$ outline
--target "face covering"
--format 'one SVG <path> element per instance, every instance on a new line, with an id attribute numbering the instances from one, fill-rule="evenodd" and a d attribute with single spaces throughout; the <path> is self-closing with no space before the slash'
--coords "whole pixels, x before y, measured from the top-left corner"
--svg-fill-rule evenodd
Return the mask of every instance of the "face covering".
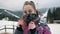
<path id="1" fill-rule="evenodd" d="M 31 21 L 37 18 L 37 15 L 35 14 L 26 14 L 25 16 L 25 20 L 27 24 L 28 25 L 30 21 Z"/>

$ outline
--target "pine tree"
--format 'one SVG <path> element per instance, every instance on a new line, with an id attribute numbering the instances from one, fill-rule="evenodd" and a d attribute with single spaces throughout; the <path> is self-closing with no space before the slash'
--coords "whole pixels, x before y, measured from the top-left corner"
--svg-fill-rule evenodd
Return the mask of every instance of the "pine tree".
<path id="1" fill-rule="evenodd" d="M 51 24 L 52 14 L 50 9 L 49 8 L 47 15 L 47 23 L 49 21 Z"/>

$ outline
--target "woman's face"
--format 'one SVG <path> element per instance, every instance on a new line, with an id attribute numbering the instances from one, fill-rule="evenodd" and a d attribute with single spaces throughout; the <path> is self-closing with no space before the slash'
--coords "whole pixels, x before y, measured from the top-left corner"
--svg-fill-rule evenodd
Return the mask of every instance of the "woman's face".
<path id="1" fill-rule="evenodd" d="M 30 5 L 25 5 L 23 9 L 24 13 L 23 11 L 23 14 L 36 14 L 36 12 L 32 6 Z"/>

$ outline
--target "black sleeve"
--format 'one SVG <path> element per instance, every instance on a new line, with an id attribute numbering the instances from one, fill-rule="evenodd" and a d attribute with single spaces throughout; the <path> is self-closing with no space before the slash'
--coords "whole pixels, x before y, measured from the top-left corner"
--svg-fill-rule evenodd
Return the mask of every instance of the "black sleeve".
<path id="1" fill-rule="evenodd" d="M 23 30 L 22 27 L 17 27 L 14 33 L 15 34 L 23 34 Z"/>
<path id="2" fill-rule="evenodd" d="M 23 31 L 21 24 L 20 27 L 17 27 L 17 30 L 22 31 Z"/>
<path id="3" fill-rule="evenodd" d="M 35 34 L 36 30 L 36 28 L 32 29 L 30 29 L 31 34 Z"/>

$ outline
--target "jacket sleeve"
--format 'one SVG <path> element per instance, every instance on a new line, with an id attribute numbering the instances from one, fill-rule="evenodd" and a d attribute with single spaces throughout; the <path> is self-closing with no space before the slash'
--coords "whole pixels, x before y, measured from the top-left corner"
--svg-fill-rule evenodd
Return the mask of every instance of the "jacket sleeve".
<path id="1" fill-rule="evenodd" d="M 23 30 L 22 27 L 17 27 L 14 33 L 15 34 L 23 34 Z"/>
<path id="2" fill-rule="evenodd" d="M 36 28 L 32 29 L 30 29 L 30 34 L 39 34 Z"/>
<path id="3" fill-rule="evenodd" d="M 43 34 L 51 34 L 51 33 L 50 29 L 48 25 L 44 23 L 42 23 L 39 25 L 43 27 Z"/>

